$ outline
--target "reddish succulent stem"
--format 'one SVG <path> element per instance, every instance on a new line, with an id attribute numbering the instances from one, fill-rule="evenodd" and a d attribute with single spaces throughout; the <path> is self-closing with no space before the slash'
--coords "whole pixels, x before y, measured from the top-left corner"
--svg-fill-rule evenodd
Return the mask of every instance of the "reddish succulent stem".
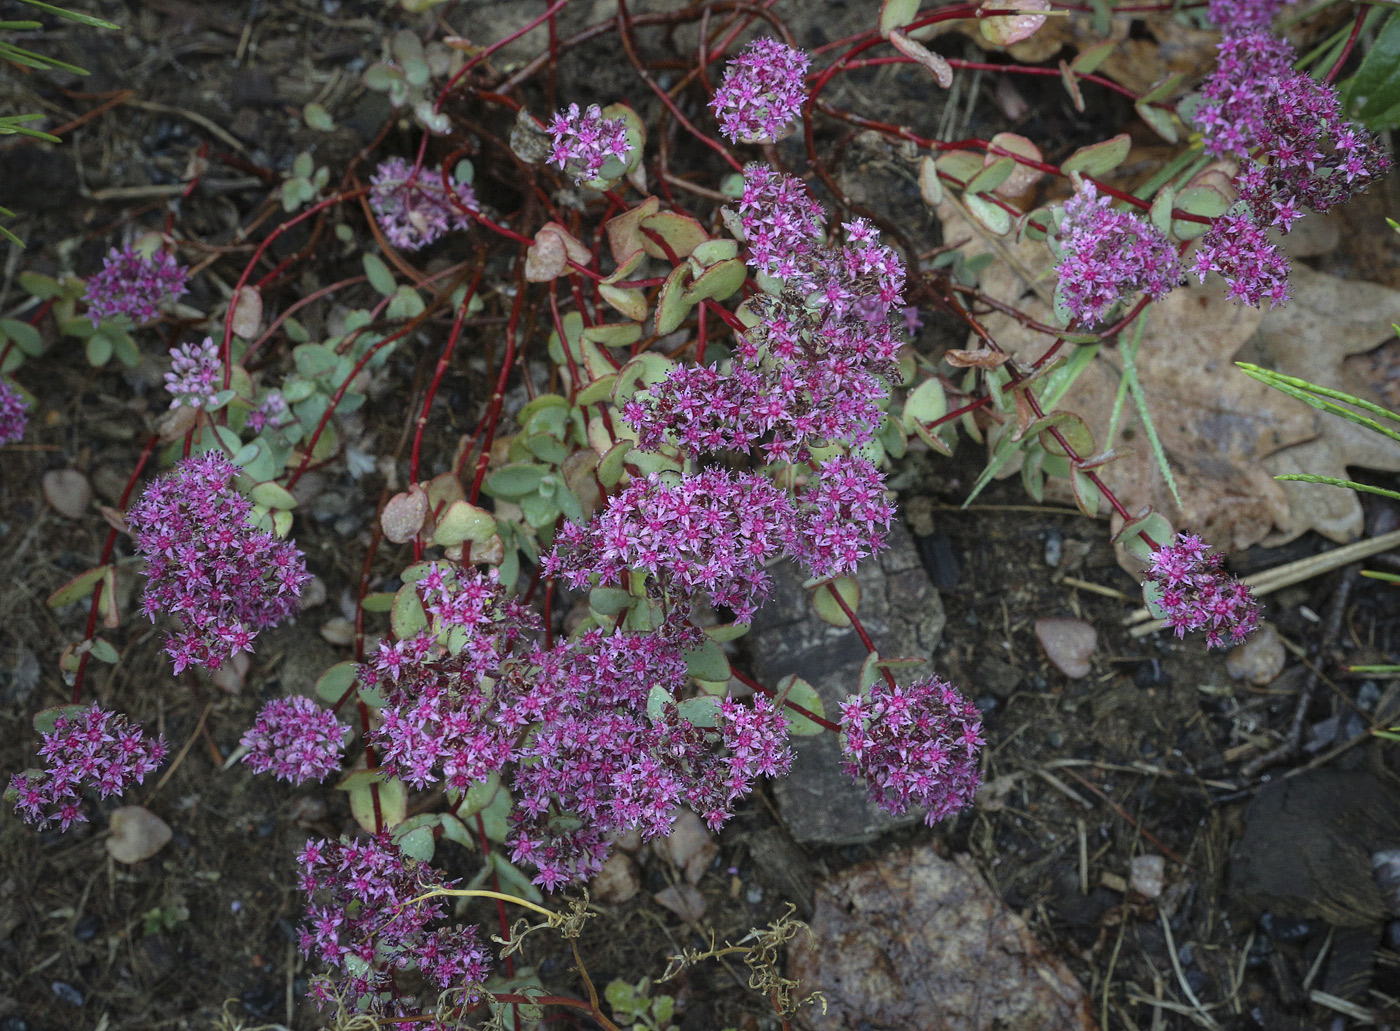
<path id="1" fill-rule="evenodd" d="M 476 469 L 467 500 L 473 504 L 477 501 L 490 457 L 490 453 L 503 403 L 506 386 L 515 357 L 520 317 L 526 293 L 522 270 L 517 281 L 517 289 L 506 331 L 506 353 L 501 365 L 496 386 L 488 406 Z"/>
<path id="2" fill-rule="evenodd" d="M 362 274 L 327 285 L 308 294 L 287 307 L 269 326 L 263 334 L 250 344 L 244 356 L 245 365 L 249 360 L 295 312 L 343 288 L 367 281 L 367 276 Z"/>
<path id="3" fill-rule="evenodd" d="M 839 733 L 841 729 L 839 725 L 783 697 L 782 701 L 784 706 L 827 730 Z M 777 698 L 777 692 L 773 689 L 765 686 L 746 674 L 731 665 L 730 674 L 748 687 L 771 698 Z"/>
<path id="4" fill-rule="evenodd" d="M 125 512 L 132 493 L 148 461 L 160 442 L 159 434 L 154 434 L 148 440 L 125 486 L 117 506 L 120 512 Z M 86 627 L 84 641 L 91 641 L 95 632 L 105 578 L 98 580 L 94 589 Z M 90 658 L 90 651 L 85 651 L 80 657 L 75 676 L 72 694 L 73 705 L 80 703 L 85 674 Z M 113 527 L 108 533 L 98 566 L 104 566 L 110 563 L 119 532 Z"/>
<path id="5" fill-rule="evenodd" d="M 1349 36 L 1337 58 L 1325 76 L 1323 81 L 1330 83 L 1334 82 L 1358 41 L 1359 35 L 1370 12 L 1370 5 L 1363 4 L 1358 7 Z"/>
<path id="6" fill-rule="evenodd" d="M 631 17 L 625 0 L 618 0 L 618 19 L 620 30 L 619 34 L 624 48 L 637 73 L 662 102 L 673 117 L 697 139 L 713 150 L 736 172 L 742 172 L 742 165 L 723 143 L 701 132 L 684 115 L 669 94 L 657 84 L 640 60 L 632 35 Z"/>
<path id="7" fill-rule="evenodd" d="M 856 614 L 847 604 L 841 596 L 834 582 L 829 582 L 824 586 L 850 622 L 862 643 L 870 655 L 878 655 L 878 650 Z M 880 666 L 881 672 L 889 685 L 892 689 L 897 686 L 893 674 L 887 667 Z"/>
<path id="8" fill-rule="evenodd" d="M 326 198 L 278 226 L 258 245 L 235 285 L 229 302 L 220 354 L 223 365 L 223 388 L 228 389 L 231 381 L 232 363 L 231 359 L 232 325 L 236 311 L 238 294 L 250 278 L 256 264 L 272 243 L 284 233 L 315 215 L 348 199 L 359 195 L 364 191 L 356 191 L 352 193 L 342 193 Z M 225 410 L 221 414 L 221 420 L 226 422 L 227 414 Z"/>
<path id="9" fill-rule="evenodd" d="M 458 72 L 453 75 L 438 96 L 434 105 L 434 113 L 440 111 L 443 104 L 456 86 L 474 67 L 495 52 L 547 21 L 551 21 L 555 16 L 570 0 L 555 0 L 546 11 L 517 30 L 503 37 L 471 57 Z"/>
<path id="10" fill-rule="evenodd" d="M 417 421 L 410 454 L 409 483 L 418 483 L 421 446 L 432 404 L 461 335 L 466 315 L 483 275 L 485 261 L 477 262 L 476 271 L 461 303 L 458 308 L 450 334 L 437 363 L 432 380 L 428 389 Z"/>

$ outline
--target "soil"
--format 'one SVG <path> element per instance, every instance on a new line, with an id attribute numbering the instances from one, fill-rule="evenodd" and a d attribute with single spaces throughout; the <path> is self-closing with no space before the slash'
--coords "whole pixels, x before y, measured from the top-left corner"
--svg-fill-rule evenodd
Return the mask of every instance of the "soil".
<path id="1" fill-rule="evenodd" d="M 1339 674 L 1342 664 L 1396 661 L 1400 593 L 1368 580 L 1353 585 L 1336 635 L 1323 633 L 1341 572 L 1291 588 L 1269 600 L 1268 616 L 1291 649 L 1287 669 L 1267 686 L 1231 679 L 1223 655 L 1162 635 L 1132 639 L 1122 621 L 1136 603 L 1137 583 L 1118 567 L 1104 523 L 1030 504 L 1017 482 L 997 483 L 961 509 L 984 456 L 966 439 L 953 459 L 913 453 L 896 468 L 902 511 L 948 614 L 936 669 L 974 696 L 985 717 L 987 792 L 972 811 L 939 827 L 896 830 L 868 844 L 809 848 L 789 838 L 768 793 L 754 795 L 718 838 L 719 855 L 698 883 L 705 916 L 688 924 L 652 898 L 684 875 L 659 857 L 642 862 L 640 894 L 589 922 L 578 947 L 595 984 L 660 976 L 669 955 L 740 937 L 795 908 L 804 917 L 822 878 L 901 848 L 968 854 L 996 892 L 1081 981 L 1105 1027 L 1156 1031 L 1197 1026 L 1285 1031 L 1351 1026 L 1343 1011 L 1309 1002 L 1310 990 L 1350 999 L 1384 1026 L 1400 1022 L 1400 928 L 1381 910 L 1351 920 L 1312 905 L 1320 882 L 1371 876 L 1370 868 L 1312 871 L 1281 893 L 1263 887 L 1287 840 L 1251 845 L 1256 880 L 1232 871 L 1231 856 L 1250 832 L 1251 808 L 1269 782 L 1242 769 L 1286 733 L 1310 663 L 1329 675 L 1304 719 L 1322 743 L 1272 773 L 1274 777 L 1328 770 L 1370 780 L 1379 808 L 1393 805 L 1397 748 L 1365 734 L 1395 698 L 1395 682 Z M 374 511 L 388 488 L 381 469 L 353 477 L 342 462 L 317 473 L 320 498 L 294 532 L 328 600 L 260 640 L 240 692 L 229 693 L 196 676 L 171 677 L 155 630 L 135 613 L 127 575 L 117 667 L 94 668 L 91 696 L 163 733 L 176 758 L 127 801 L 149 807 L 173 826 L 174 840 L 154 858 L 129 868 L 112 862 L 103 845 L 109 803 L 69 834 L 36 833 L 7 812 L 0 817 L 0 1030 L 321 1027 L 304 993 L 311 968 L 294 947 L 300 911 L 293 857 L 306 838 L 352 829 L 346 797 L 328 785 L 295 790 L 225 765 L 263 700 L 302 689 L 347 652 L 320 634 L 356 589 Z M 379 136 L 389 109 L 358 82 L 396 27 L 426 31 L 434 17 L 480 42 L 519 22 L 522 3 L 450 3 L 421 18 L 374 0 L 254 0 L 214 4 L 129 0 L 91 7 L 128 27 L 114 34 L 54 23 L 34 45 L 92 71 L 90 77 L 0 72 L 5 110 L 44 110 L 53 126 L 79 120 L 57 148 L 11 138 L 0 147 L 0 181 L 29 249 L 8 252 L 0 303 L 7 315 L 22 299 L 17 272 L 89 271 L 134 228 L 161 228 L 169 213 L 212 263 L 185 302 L 211 311 L 251 251 L 238 235 L 302 150 L 337 170 Z M 11 773 L 33 763 L 32 713 L 68 699 L 56 659 L 65 644 L 82 638 L 86 604 L 50 610 L 43 601 L 60 584 L 96 563 L 108 528 L 96 514 L 68 521 L 45 504 L 36 485 L 45 470 L 76 467 L 90 476 L 101 504 L 114 505 L 162 406 L 158 356 L 183 338 L 179 323 L 146 331 L 140 368 L 95 370 L 58 347 L 25 368 L 23 381 L 39 397 L 27 439 L 0 455 L 0 767 Z M 854 202 L 895 216 L 920 250 L 941 243 L 899 153 L 827 125 L 820 139 Z M 513 285 L 498 281 L 444 383 L 424 453 L 434 470 L 445 468 L 485 397 L 479 355 L 491 356 Z M 1031 124 L 1051 159 L 1117 130 L 1126 113 L 1109 103 L 1080 114 L 1049 89 L 1016 124 L 986 87 L 950 127 L 970 136 Z M 690 968 L 663 988 L 677 998 L 682 1030 L 777 1027 L 768 1001 L 744 988 L 744 970 L 713 962 Z M 437 352 L 420 348 L 394 357 L 383 396 L 355 426 L 359 448 L 399 459 Z M 920 70 L 881 68 L 846 77 L 827 99 L 883 120 L 928 126 L 938 91 Z M 559 64 L 559 97 L 653 103 L 604 36 Z M 1091 674 L 1073 681 L 1049 664 L 1034 635 L 1036 619 L 1069 615 L 1099 631 Z M 1347 214 L 1368 244 L 1322 259 L 1322 267 L 1400 285 L 1394 248 L 1377 250 L 1381 190 Z M 867 27 L 874 3 L 777 4 L 807 46 Z M 568 950 L 540 934 L 516 958 L 554 992 L 585 995 Z M 358 271 L 356 253 L 323 242 L 276 303 Z M 1297 794 L 1293 833 L 1359 841 L 1356 827 L 1333 827 L 1335 789 Z M 1233 557 L 1243 574 L 1324 550 L 1311 535 L 1285 548 Z M 1165 857 L 1165 888 L 1152 898 L 1126 889 L 1135 856 Z M 928 311 L 916 346 L 932 358 L 965 340 Z M 561 21 L 561 35 L 598 21 L 610 4 L 576 3 Z M 470 880 L 480 857 L 455 847 L 439 850 L 448 874 Z M 487 171 L 482 197 L 509 209 L 510 171 Z M 299 111 L 315 99 L 340 126 L 329 135 L 306 128 Z M 190 162 L 204 163 L 206 186 L 179 199 Z M 418 137 L 391 127 L 384 151 L 406 153 Z M 373 568 L 381 586 L 403 563 L 385 549 Z M 1394 528 L 1396 506 L 1373 504 L 1373 529 Z M 131 99 L 87 120 L 82 116 L 127 88 Z M 494 928 L 495 908 L 471 907 L 468 916 Z M 544 87 L 533 82 L 522 95 L 541 113 Z M 801 140 L 788 140 L 778 153 L 800 164 Z M 644 32 L 643 43 L 666 57 L 668 41 Z M 1380 831 L 1373 851 L 1400 845 Z"/>

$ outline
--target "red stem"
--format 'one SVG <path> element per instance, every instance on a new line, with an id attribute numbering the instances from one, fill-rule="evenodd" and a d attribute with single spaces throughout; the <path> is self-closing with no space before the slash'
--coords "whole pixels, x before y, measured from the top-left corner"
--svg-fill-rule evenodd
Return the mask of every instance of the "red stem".
<path id="1" fill-rule="evenodd" d="M 159 434 L 153 434 L 148 440 L 125 486 L 117 506 L 118 510 L 124 513 L 134 489 L 146 464 L 160 442 Z M 96 583 L 91 602 L 84 640 L 91 641 L 95 632 L 105 577 Z M 74 680 L 72 699 L 73 704 L 80 703 L 85 674 L 90 657 L 90 651 L 85 651 L 80 657 Z M 119 532 L 113 527 L 109 532 L 102 551 L 99 566 L 109 565 Z"/>

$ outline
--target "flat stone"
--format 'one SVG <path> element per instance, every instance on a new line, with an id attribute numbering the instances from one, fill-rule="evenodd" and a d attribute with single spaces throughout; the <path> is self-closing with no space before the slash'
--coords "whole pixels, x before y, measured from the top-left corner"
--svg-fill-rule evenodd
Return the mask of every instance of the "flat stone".
<path id="1" fill-rule="evenodd" d="M 926 847 L 892 854 L 837 874 L 818 886 L 810 925 L 815 947 L 790 951 L 788 975 L 800 983 L 796 998 L 822 991 L 826 1004 L 803 1009 L 798 1018 L 809 1031 L 858 1031 L 878 1027 L 930 1031 L 1098 1031 L 1085 990 L 1064 963 L 1035 939 L 1023 918 L 1006 906 L 965 854 L 946 861 Z"/>
<path id="2" fill-rule="evenodd" d="M 774 685 L 792 673 L 808 681 L 818 691 L 829 720 L 839 713 L 839 704 L 856 690 L 867 653 L 853 629 L 833 627 L 815 616 L 800 568 L 789 562 L 772 568 L 774 587 L 745 638 L 754 675 L 765 685 Z M 780 812 L 793 838 L 802 843 L 845 844 L 865 842 L 889 830 L 921 820 L 922 810 L 893 817 L 870 802 L 864 783 L 857 783 L 843 770 L 839 741 L 833 732 L 793 739 L 795 758 L 791 774 L 773 783 Z M 915 545 L 901 523 L 890 528 L 889 545 L 877 558 L 863 562 L 855 578 L 862 592 L 857 614 L 879 651 L 885 658 L 918 657 L 929 660 L 940 639 L 946 619 L 940 597 L 923 570 Z M 904 681 L 935 672 L 931 663 L 899 672 Z"/>

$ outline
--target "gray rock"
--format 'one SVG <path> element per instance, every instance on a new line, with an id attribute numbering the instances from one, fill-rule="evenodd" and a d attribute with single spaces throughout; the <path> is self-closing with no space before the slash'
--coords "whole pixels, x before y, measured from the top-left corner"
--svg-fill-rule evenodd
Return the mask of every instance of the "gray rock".
<path id="1" fill-rule="evenodd" d="M 815 616 L 799 568 L 789 563 L 773 568 L 774 586 L 746 638 L 754 674 L 764 685 L 773 685 L 792 673 L 810 682 L 820 695 L 828 718 L 833 718 L 845 698 L 856 691 L 867 652 L 852 629 L 832 627 Z M 796 755 L 791 775 L 774 782 L 779 808 L 793 838 L 802 843 L 847 844 L 868 841 L 885 831 L 919 821 L 923 812 L 914 810 L 897 817 L 878 809 L 869 799 L 864 785 L 855 783 L 842 769 L 839 742 L 834 733 L 792 739 Z M 898 522 L 890 531 L 889 546 L 875 559 L 863 563 L 856 577 L 862 592 L 857 614 L 883 657 L 931 657 L 946 624 L 942 602 L 923 569 L 911 536 Z M 932 673 L 931 665 L 900 671 L 902 679 Z"/>

